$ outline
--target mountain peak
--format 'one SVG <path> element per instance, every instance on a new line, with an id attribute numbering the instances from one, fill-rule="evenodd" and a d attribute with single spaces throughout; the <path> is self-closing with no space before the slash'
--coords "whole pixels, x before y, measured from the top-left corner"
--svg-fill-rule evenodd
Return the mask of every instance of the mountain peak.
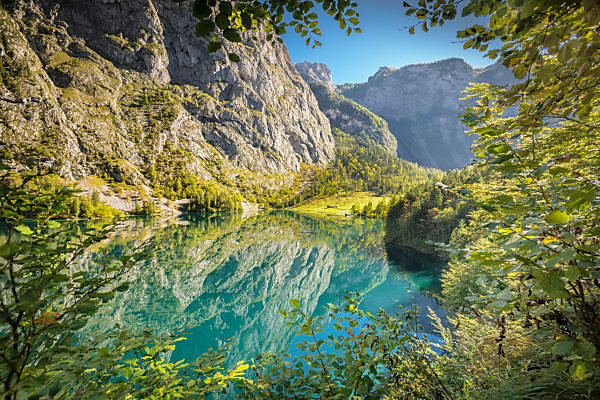
<path id="1" fill-rule="evenodd" d="M 373 77 L 378 77 L 388 75 L 388 74 L 397 70 L 397 68 L 385 66 L 381 66 L 383 67 L 380 67 Z"/>
<path id="2" fill-rule="evenodd" d="M 388 122 L 389 129 L 397 139 L 398 156 L 425 166 L 447 169 L 461 168 L 471 160 L 473 154 L 468 151 L 474 137 L 465 135 L 465 128 L 457 117 L 465 103 L 460 99 L 464 96 L 461 92 L 472 82 L 486 82 L 504 85 L 513 83 L 510 72 L 500 65 L 494 65 L 479 69 L 471 66 L 463 59 L 455 57 L 433 62 L 409 65 L 398 68 L 382 67 L 364 83 L 342 85 L 338 87 L 338 92 L 365 107 Z"/>
<path id="3" fill-rule="evenodd" d="M 304 61 L 305 62 L 296 63 L 295 65 L 297 70 L 307 83 L 317 82 L 325 85 L 332 90 L 335 90 L 335 86 L 332 81 L 332 76 L 330 71 L 326 64 L 320 63 L 316 63 Z"/>

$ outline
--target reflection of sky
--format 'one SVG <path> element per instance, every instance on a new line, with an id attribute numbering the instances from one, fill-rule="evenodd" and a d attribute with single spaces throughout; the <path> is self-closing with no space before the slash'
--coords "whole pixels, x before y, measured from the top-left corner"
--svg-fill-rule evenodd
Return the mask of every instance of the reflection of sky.
<path id="1" fill-rule="evenodd" d="M 335 84 L 364 82 L 382 66 L 401 67 L 410 64 L 429 62 L 452 57 L 462 58 L 476 68 L 493 64 L 492 60 L 484 58 L 480 52 L 472 49 L 464 50 L 461 43 L 457 43 L 456 30 L 478 23 L 485 26 L 485 20 L 477 20 L 472 17 L 463 19 L 457 16 L 457 20 L 432 28 L 426 33 L 417 28 L 415 35 L 411 35 L 403 27 L 413 24 L 416 20 L 413 16 L 409 17 L 405 16 L 405 10 L 400 0 L 358 0 L 362 33 L 348 36 L 342 31 L 331 17 L 323 13 L 321 7 L 317 4 L 316 9 L 319 13 L 319 26 L 323 33 L 321 38 L 316 37 L 324 44 L 314 49 L 306 46 L 305 40 L 291 30 L 284 37 L 284 43 L 288 46 L 293 62 L 308 61 L 326 63 L 332 71 L 333 79 Z M 415 0 L 408 3 L 417 3 Z"/>

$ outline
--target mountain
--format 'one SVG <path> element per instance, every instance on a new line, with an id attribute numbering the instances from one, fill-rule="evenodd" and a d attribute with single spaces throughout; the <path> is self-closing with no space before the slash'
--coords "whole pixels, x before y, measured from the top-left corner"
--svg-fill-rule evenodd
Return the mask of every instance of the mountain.
<path id="1" fill-rule="evenodd" d="M 336 88 L 332 81 L 332 76 L 331 72 L 326 64 L 320 63 L 315 63 L 309 62 L 303 61 L 305 62 L 296 63 L 295 66 L 297 70 L 303 78 L 307 83 L 318 83 L 322 84 L 332 91 L 334 91 Z"/>
<path id="2" fill-rule="evenodd" d="M 366 108 L 335 91 L 336 87 L 331 80 L 331 73 L 326 64 L 303 62 L 295 64 L 297 70 L 310 86 L 318 102 L 319 108 L 327 117 L 333 129 L 337 129 L 354 136 L 365 135 L 376 143 L 381 145 L 391 154 L 397 154 L 397 144 L 396 139 L 390 131 L 386 121 Z"/>
<path id="3" fill-rule="evenodd" d="M 485 68 L 473 68 L 463 60 L 457 57 L 431 63 L 412 65 L 399 68 L 382 67 L 364 83 L 339 85 L 337 89 L 339 93 L 363 106 L 385 119 L 398 142 L 397 153 L 399 157 L 430 167 L 445 169 L 461 168 L 471 160 L 472 156 L 469 150 L 474 138 L 465 134 L 466 127 L 456 118 L 466 103 L 459 99 L 465 96 L 462 92 L 470 82 L 485 82 L 503 85 L 514 83 L 515 79 L 510 72 L 497 63 Z"/>
<path id="4" fill-rule="evenodd" d="M 254 177 L 300 170 L 302 163 L 324 165 L 334 158 L 334 141 L 327 118 L 321 111 L 309 87 L 296 71 L 285 46 L 250 40 L 246 35 L 242 44 L 225 44 L 225 49 L 208 55 L 205 39 L 195 37 L 195 21 L 188 10 L 192 1 L 179 2 L 146 0 L 69 1 L 33 0 L 6 9 L 0 6 L 0 25 L 2 32 L 0 47 L 0 151 L 6 161 L 38 153 L 46 163 L 55 165 L 64 177 L 77 179 L 94 173 L 134 185 L 150 184 L 150 172 L 157 165 L 170 165 L 169 180 L 192 175 L 200 180 L 225 179 L 242 181 L 248 173 Z M 229 61 L 226 53 L 233 51 L 241 56 L 239 64 Z"/>

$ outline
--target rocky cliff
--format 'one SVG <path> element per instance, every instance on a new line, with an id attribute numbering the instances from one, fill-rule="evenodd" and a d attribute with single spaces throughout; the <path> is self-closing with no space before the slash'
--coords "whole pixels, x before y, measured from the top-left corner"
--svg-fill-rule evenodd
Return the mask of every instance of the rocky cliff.
<path id="1" fill-rule="evenodd" d="M 332 75 L 329 69 L 326 64 L 320 63 L 315 63 L 309 62 L 303 61 L 305 62 L 296 63 L 295 66 L 297 70 L 303 78 L 307 83 L 319 83 L 324 85 L 331 90 L 335 90 L 336 88 L 332 81 Z"/>
<path id="2" fill-rule="evenodd" d="M 397 154 L 397 140 L 390 131 L 386 121 L 366 108 L 335 91 L 336 87 L 331 80 L 331 73 L 325 64 L 303 62 L 296 64 L 296 68 L 304 79 L 310 86 L 318 102 L 320 110 L 328 117 L 332 129 L 338 129 L 352 135 L 365 135 L 382 146 L 391 154 Z"/>
<path id="3" fill-rule="evenodd" d="M 0 45 L 0 148 L 5 159 L 38 153 L 48 162 L 56 165 L 64 177 L 73 178 L 105 173 L 116 180 L 134 184 L 148 183 L 148 170 L 160 161 L 183 158 L 178 172 L 209 180 L 216 176 L 233 179 L 249 170 L 262 175 L 299 170 L 301 163 L 324 165 L 334 157 L 334 142 L 327 119 L 320 110 L 311 90 L 296 71 L 283 44 L 275 46 L 247 40 L 241 45 L 229 44 L 225 50 L 238 52 L 242 60 L 238 63 L 229 62 L 223 50 L 211 55 L 207 53 L 205 40 L 194 36 L 194 21 L 189 10 L 190 2 L 176 4 L 170 1 L 136 0 L 84 0 L 76 1 L 33 0 L 19 2 L 8 10 L 0 7 L 1 40 Z"/>
<path id="4" fill-rule="evenodd" d="M 495 64 L 485 68 L 473 68 L 463 60 L 457 57 L 432 63 L 411 65 L 400 68 L 381 67 L 366 83 L 338 85 L 338 92 L 355 101 L 385 119 L 398 142 L 398 156 L 425 166 L 447 169 L 460 168 L 469 162 L 472 156 L 469 150 L 473 138 L 464 133 L 466 129 L 457 118 L 464 103 L 458 100 L 464 96 L 462 92 L 470 82 L 486 82 L 498 84 L 508 84 L 514 82 L 512 74 L 501 66 Z"/>

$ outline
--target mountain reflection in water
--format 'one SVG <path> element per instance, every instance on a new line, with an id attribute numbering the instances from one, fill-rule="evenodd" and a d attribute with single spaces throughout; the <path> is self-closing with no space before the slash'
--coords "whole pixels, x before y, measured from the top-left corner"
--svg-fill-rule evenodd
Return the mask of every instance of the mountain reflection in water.
<path id="1" fill-rule="evenodd" d="M 268 351 L 288 350 L 296 332 L 294 327 L 287 326 L 278 310 L 290 308 L 289 300 L 294 298 L 300 300 L 302 311 L 310 315 L 324 314 L 327 303 L 340 303 L 347 291 L 364 294 L 362 308 L 375 313 L 381 308 L 389 312 L 399 311 L 400 307 L 416 304 L 426 311 L 429 306 L 443 315 L 430 293 L 438 288 L 439 272 L 444 263 L 437 258 L 401 249 L 386 252 L 383 240 L 383 225 L 381 221 L 360 219 L 330 220 L 311 217 L 290 212 L 272 212 L 245 219 L 234 215 L 208 217 L 197 215 L 182 216 L 176 223 L 161 223 L 153 219 L 129 221 L 129 229 L 105 245 L 105 250 L 112 257 L 152 236 L 158 244 L 153 258 L 130 272 L 128 278 L 132 283 L 128 291 L 119 294 L 103 307 L 86 327 L 91 333 L 109 329 L 116 323 L 133 329 L 148 328 L 161 332 L 189 327 L 186 341 L 179 342 L 170 359 L 192 360 L 210 348 L 215 348 L 232 338 L 236 340 L 229 357 L 231 363 Z"/>

